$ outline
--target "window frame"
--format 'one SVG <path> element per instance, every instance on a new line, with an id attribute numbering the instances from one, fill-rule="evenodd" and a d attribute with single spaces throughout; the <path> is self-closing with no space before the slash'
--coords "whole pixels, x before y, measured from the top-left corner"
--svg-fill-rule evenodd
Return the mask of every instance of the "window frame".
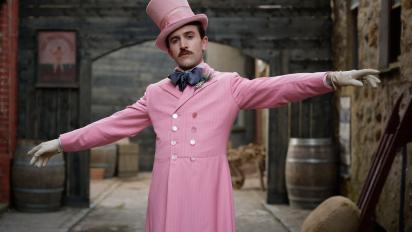
<path id="1" fill-rule="evenodd" d="M 352 49 L 352 60 L 351 65 L 353 69 L 358 69 L 359 65 L 359 41 L 358 22 L 359 4 L 359 0 L 351 0 L 350 11 L 350 17 L 351 15 L 350 24 L 351 41 Z"/>
<path id="2" fill-rule="evenodd" d="M 379 24 L 379 47 L 378 45 L 379 53 L 379 58 L 378 63 L 380 69 L 387 69 L 399 65 L 398 62 L 400 60 L 391 60 L 391 50 L 390 52 L 391 46 L 391 16 L 392 10 L 398 7 L 401 7 L 400 0 L 381 0 L 381 4 Z M 401 43 L 401 33 L 398 41 Z M 400 25 L 400 30 L 402 30 L 402 25 Z M 400 50 L 399 55 L 402 54 Z"/>

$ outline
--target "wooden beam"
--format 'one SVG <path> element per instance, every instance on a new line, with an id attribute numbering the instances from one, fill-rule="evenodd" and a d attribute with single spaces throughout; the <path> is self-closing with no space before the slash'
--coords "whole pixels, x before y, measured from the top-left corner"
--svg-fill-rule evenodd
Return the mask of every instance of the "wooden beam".
<path id="1" fill-rule="evenodd" d="M 66 157 L 67 170 L 66 191 L 65 203 L 69 206 L 80 207 L 89 207 L 90 203 L 90 198 L 89 187 L 90 183 L 89 172 L 90 155 L 88 150 L 86 151 L 76 152 L 67 154 Z M 91 113 L 91 73 L 92 63 L 90 55 L 86 54 L 82 54 L 80 62 L 80 77 L 79 100 L 82 104 L 79 104 L 79 125 L 82 127 L 90 123 Z"/>
<path id="2" fill-rule="evenodd" d="M 289 135 L 289 113 L 288 106 L 284 106 L 279 108 L 269 110 L 269 127 L 268 144 L 267 167 L 267 198 L 266 200 L 268 204 L 272 204 L 287 203 L 287 193 L 285 181 L 285 166 Z M 287 63 L 283 62 L 286 58 L 284 53 L 278 53 L 270 60 L 270 74 L 271 76 L 284 74 L 288 67 L 284 67 Z"/>
<path id="3" fill-rule="evenodd" d="M 192 8 L 204 7 L 233 8 L 243 8 L 247 7 L 251 8 L 264 7 L 269 10 L 279 8 L 279 7 L 286 8 L 294 7 L 299 8 L 322 8 L 329 7 L 329 1 L 323 0 L 257 0 L 238 0 L 234 1 L 230 0 L 222 0 L 218 1 L 214 0 L 189 0 L 189 4 L 190 4 Z M 64 0 L 24 0 L 20 2 L 24 5 L 31 6 L 56 7 L 95 7 L 96 5 L 109 7 L 114 5 L 114 2 L 110 0 L 72 0 L 68 2 Z M 124 0 L 116 2 L 117 6 L 118 5 L 130 7 L 136 6 L 141 7 L 146 7 L 147 3 L 147 0 Z"/>
<path id="4" fill-rule="evenodd" d="M 112 16 L 121 17 L 131 17 L 136 19 L 143 18 L 150 18 L 146 13 L 146 7 L 141 7 L 137 6 L 133 7 L 120 5 L 116 6 L 110 5 L 94 5 L 79 7 L 75 5 L 72 6 L 68 5 L 64 7 L 58 6 L 51 6 L 45 7 L 41 5 L 25 5 L 20 7 L 20 15 L 23 17 L 39 17 L 43 16 L 50 17 L 68 16 L 73 17 L 108 17 Z M 208 15 L 208 17 L 219 17 L 223 16 L 230 17 L 246 17 L 250 16 L 255 17 L 294 17 L 294 18 L 303 16 L 310 17 L 329 17 L 330 13 L 329 8 L 289 8 L 269 9 L 254 8 L 252 9 L 243 7 L 239 8 L 233 7 L 219 7 L 212 5 L 208 7 L 193 8 L 194 13 L 203 13 Z"/>

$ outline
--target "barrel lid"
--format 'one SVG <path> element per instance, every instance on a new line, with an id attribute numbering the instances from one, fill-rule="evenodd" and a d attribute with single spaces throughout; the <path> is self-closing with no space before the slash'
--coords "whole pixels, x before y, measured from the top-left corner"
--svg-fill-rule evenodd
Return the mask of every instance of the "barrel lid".
<path id="1" fill-rule="evenodd" d="M 289 143 L 291 145 L 309 145 L 307 146 L 316 145 L 331 145 L 332 143 L 332 142 L 331 138 L 290 138 Z"/>

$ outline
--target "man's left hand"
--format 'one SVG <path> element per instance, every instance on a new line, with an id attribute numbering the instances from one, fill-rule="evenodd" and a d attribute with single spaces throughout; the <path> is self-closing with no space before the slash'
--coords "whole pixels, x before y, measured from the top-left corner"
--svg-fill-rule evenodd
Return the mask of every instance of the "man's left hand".
<path id="1" fill-rule="evenodd" d="M 337 87 L 348 86 L 356 86 L 361 87 L 365 85 L 366 84 L 371 86 L 375 89 L 381 81 L 378 77 L 379 71 L 374 69 L 362 69 L 362 70 L 340 71 L 333 72 L 329 72 L 327 78 L 330 80 L 328 80 L 334 88 L 335 90 Z"/>

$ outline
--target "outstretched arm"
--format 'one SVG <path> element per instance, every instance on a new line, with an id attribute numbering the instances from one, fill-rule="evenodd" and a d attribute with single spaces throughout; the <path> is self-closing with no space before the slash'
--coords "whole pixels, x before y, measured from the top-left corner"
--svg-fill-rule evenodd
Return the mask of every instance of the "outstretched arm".
<path id="1" fill-rule="evenodd" d="M 110 116 L 90 124 L 82 128 L 60 135 L 59 139 L 56 139 L 41 143 L 28 152 L 28 155 L 33 155 L 31 163 L 38 167 L 42 167 L 46 165 L 50 157 L 63 151 L 70 152 L 83 150 L 111 143 L 125 137 L 129 137 L 135 135 L 151 124 L 147 109 L 147 99 L 145 95 L 139 100 L 137 102 L 121 111 L 117 112 Z"/>
<path id="2" fill-rule="evenodd" d="M 143 98 L 132 105 L 121 111 L 117 112 L 110 116 L 90 124 L 82 128 L 60 135 L 59 139 L 63 150 L 67 152 L 71 152 L 88 149 L 94 147 L 105 145 L 126 137 L 134 136 L 139 132 L 150 125 L 151 123 L 146 106 L 146 99 Z"/>
<path id="3" fill-rule="evenodd" d="M 251 80 L 238 76 L 231 79 L 230 87 L 233 96 L 238 105 L 242 109 L 271 108 L 280 106 L 289 102 L 299 101 L 311 97 L 327 93 L 337 89 L 342 86 L 363 86 L 363 83 L 367 83 L 375 88 L 380 81 L 376 76 L 380 72 L 372 69 L 365 69 L 363 70 L 356 70 L 340 72 L 299 73 L 273 77 L 268 77 L 258 78 Z"/>

